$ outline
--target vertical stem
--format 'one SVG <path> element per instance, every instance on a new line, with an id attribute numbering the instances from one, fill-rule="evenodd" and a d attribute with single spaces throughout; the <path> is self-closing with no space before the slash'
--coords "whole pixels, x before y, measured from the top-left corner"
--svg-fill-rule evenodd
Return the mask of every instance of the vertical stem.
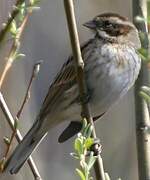
<path id="1" fill-rule="evenodd" d="M 74 9 L 73 1 L 71 0 L 64 0 L 64 3 L 66 14 L 68 25 L 72 49 L 75 62 L 75 65 L 77 74 L 77 78 L 79 89 L 81 99 L 82 111 L 82 116 L 86 118 L 87 119 L 89 123 L 91 123 L 93 127 L 93 131 L 92 134 L 95 139 L 96 137 L 96 132 L 95 130 L 92 115 L 91 117 L 90 107 L 89 103 L 85 102 L 86 101 L 85 99 L 88 94 L 87 95 L 87 90 L 84 73 L 84 64 L 81 53 L 79 40 L 78 33 L 77 29 L 75 16 Z M 95 171 L 97 180 L 105 180 L 105 176 L 102 160 L 99 154 L 97 161 L 96 160 Z"/>
<path id="2" fill-rule="evenodd" d="M 144 85 L 149 85 L 150 83 L 150 74 L 149 70 L 146 66 L 146 64 L 142 64 L 141 72 L 138 80 L 135 87 L 135 91 L 136 119 L 136 127 L 137 145 L 138 165 L 139 176 L 139 180 L 149 180 L 150 178 L 150 136 L 146 130 L 146 129 L 149 125 L 150 122 L 148 109 L 147 105 L 145 101 L 139 97 L 139 91 L 141 86 Z M 136 15 L 141 16 L 145 18 L 147 17 L 147 1 L 145 0 L 133 0 L 133 17 L 138 16 Z M 149 43 L 148 40 L 147 31 L 147 27 L 145 23 L 143 22 L 135 22 L 135 24 L 139 31 L 143 32 L 145 36 L 141 41 L 142 43 L 142 48 L 148 50 Z"/>

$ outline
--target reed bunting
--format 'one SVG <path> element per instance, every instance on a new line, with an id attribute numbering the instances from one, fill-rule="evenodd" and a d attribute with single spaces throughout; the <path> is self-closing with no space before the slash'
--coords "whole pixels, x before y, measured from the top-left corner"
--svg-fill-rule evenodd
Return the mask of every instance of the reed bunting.
<path id="1" fill-rule="evenodd" d="M 109 108 L 124 95 L 125 95 L 134 84 L 138 76 L 141 64 L 141 60 L 137 52 L 138 48 L 140 48 L 140 42 L 137 30 L 134 25 L 125 18 L 117 14 L 111 13 L 106 13 L 97 16 L 83 25 L 93 31 L 94 36 L 90 39 L 81 47 L 82 55 L 85 65 L 85 74 L 88 92 L 88 98 L 91 108 L 92 116 L 96 119 L 108 111 Z M 64 131 L 59 138 L 59 142 L 63 142 L 71 137 L 75 134 L 80 131 L 81 127 L 80 117 L 81 109 L 80 100 L 73 57 L 71 56 L 62 67 L 49 89 L 40 111 L 33 125 L 20 144 L 16 148 L 6 165 L 6 170 L 9 170 L 12 174 L 17 173 L 39 143 L 47 133 L 49 129 L 66 120 L 71 121 L 69 125 Z"/>

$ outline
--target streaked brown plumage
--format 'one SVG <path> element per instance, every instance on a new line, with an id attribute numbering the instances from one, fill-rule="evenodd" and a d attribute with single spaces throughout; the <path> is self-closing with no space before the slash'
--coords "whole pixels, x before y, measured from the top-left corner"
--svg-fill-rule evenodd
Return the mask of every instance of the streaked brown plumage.
<path id="1" fill-rule="evenodd" d="M 140 45 L 138 33 L 134 25 L 125 18 L 117 14 L 109 13 L 103 14 L 96 17 L 91 21 L 85 23 L 85 26 L 93 30 L 95 36 L 84 44 L 81 49 L 83 59 L 85 63 L 85 74 L 91 108 L 93 117 L 97 117 L 103 114 L 130 89 L 133 85 L 139 73 L 141 61 L 136 52 Z M 17 173 L 18 171 L 33 151 L 42 138 L 48 131 L 49 129 L 66 120 L 71 121 L 76 121 L 80 120 L 80 115 L 81 109 L 74 65 L 73 57 L 70 57 L 66 63 L 65 63 L 50 87 L 48 93 L 42 106 L 39 114 L 35 122 L 30 130 L 24 138 L 20 145 L 18 145 L 12 156 L 7 163 L 6 170 L 8 170 L 12 173 Z M 76 133 L 80 130 L 80 123 L 72 122 L 68 128 L 63 132 L 58 141 L 64 141 Z"/>

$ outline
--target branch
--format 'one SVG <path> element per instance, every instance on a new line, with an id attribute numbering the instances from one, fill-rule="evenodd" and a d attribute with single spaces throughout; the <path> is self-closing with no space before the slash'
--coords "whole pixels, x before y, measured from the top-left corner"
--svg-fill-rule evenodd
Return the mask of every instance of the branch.
<path id="1" fill-rule="evenodd" d="M 21 54 L 18 54 L 18 51 L 20 47 L 20 40 L 26 25 L 29 18 L 34 9 L 38 9 L 40 8 L 35 6 L 39 3 L 39 0 L 29 0 L 29 5 L 25 4 L 25 0 L 18 0 L 10 17 L 10 18 L 5 26 L 5 27 L 0 33 L 0 45 L 4 37 L 5 35 L 6 37 L 7 32 L 10 32 L 12 37 L 14 38 L 14 41 L 8 55 L 6 64 L 2 73 L 0 80 L 0 90 L 2 86 L 2 85 L 7 74 L 12 65 L 13 61 Z M 18 17 L 17 21 L 16 21 L 15 17 Z"/>
<path id="2" fill-rule="evenodd" d="M 21 37 L 26 24 L 28 19 L 31 12 L 28 12 L 26 16 L 25 16 L 19 29 L 19 31 L 16 38 L 15 39 L 9 53 L 6 64 L 3 71 L 1 76 L 0 79 L 0 90 L 1 88 L 3 83 L 7 74 L 7 73 L 11 67 L 13 62 L 15 58 L 16 53 L 18 50 L 20 46 L 20 42 L 19 42 Z"/>
<path id="3" fill-rule="evenodd" d="M 28 85 L 27 90 L 25 94 L 25 96 L 23 100 L 22 104 L 16 116 L 18 120 L 20 117 L 22 112 L 25 105 L 29 99 L 30 98 L 30 94 L 31 86 L 33 82 L 33 81 L 36 77 L 39 72 L 40 68 L 42 62 L 41 61 L 37 63 L 36 63 L 33 68 L 31 77 Z"/>
<path id="4" fill-rule="evenodd" d="M 139 179 L 142 180 L 150 179 L 150 136 L 146 130 L 146 129 L 149 125 L 150 121 L 149 117 L 148 108 L 146 103 L 144 99 L 143 99 L 139 96 L 140 88 L 144 85 L 149 85 L 150 83 L 150 74 L 149 69 L 148 69 L 146 64 L 143 63 L 142 66 L 140 75 L 135 87 L 135 96 L 136 116 L 136 131 L 138 160 Z M 146 0 L 133 0 L 133 17 L 140 16 L 146 18 L 147 18 L 145 14 L 147 11 L 147 4 Z M 144 33 L 143 34 L 144 38 L 141 39 L 142 47 L 143 48 L 147 51 L 148 51 L 149 42 L 148 41 L 147 26 L 145 22 L 143 21 L 139 21 L 141 22 L 135 22 L 135 24 L 139 31 Z"/>
<path id="5" fill-rule="evenodd" d="M 13 62 L 15 58 L 22 55 L 17 53 L 19 52 L 18 51 L 20 46 L 20 39 L 24 30 L 29 17 L 33 10 L 38 8 L 35 6 L 38 2 L 38 0 L 31 0 L 28 6 L 25 4 L 25 0 L 17 0 L 14 9 L 9 17 L 9 18 L 6 24 L 0 33 L 0 45 L 2 45 L 2 43 L 6 36 L 9 31 L 14 39 L 14 40 L 7 59 L 7 62 L 2 73 L 2 75 L 0 79 L 0 90 L 8 71 L 12 65 Z M 22 137 L 19 131 L 16 127 L 17 121 L 21 114 L 24 106 L 28 99 L 28 97 L 32 82 L 38 72 L 39 64 L 36 64 L 33 71 L 34 71 L 31 78 L 27 91 L 25 98 L 18 112 L 15 121 L 9 110 L 1 93 L 0 94 L 0 106 L 13 132 L 10 141 L 10 143 L 6 152 L 5 156 L 2 161 L 2 163 L 5 163 L 13 138 L 16 136 L 18 143 L 22 141 Z M 30 157 L 28 161 L 28 163 L 30 167 L 35 179 L 41 179 L 40 175 L 31 157 Z M 18 23 L 15 22 L 16 18 L 20 19 L 19 20 Z M 24 14 L 25 10 L 27 12 Z M 20 25 L 19 26 L 19 27 L 16 26 Z"/>
<path id="6" fill-rule="evenodd" d="M 12 130 L 13 131 L 14 131 L 14 127 L 15 123 L 14 119 L 5 101 L 1 92 L 0 93 L 0 106 L 6 118 L 6 119 Z M 27 161 L 34 176 L 35 180 L 42 180 L 42 179 L 34 162 L 31 156 L 30 156 L 28 160 L 29 161 Z M 23 139 L 21 134 L 19 130 L 17 128 L 16 134 L 17 135 L 15 135 L 18 142 L 19 144 L 22 140 Z"/>
<path id="7" fill-rule="evenodd" d="M 7 21 L 7 22 L 3 29 L 1 30 L 0 35 L 0 45 L 1 45 L 6 36 L 6 35 L 8 32 L 10 28 L 12 21 L 16 18 L 20 11 L 19 9 L 15 8 L 14 7 L 13 13 L 12 11 L 11 15 Z M 15 3 L 15 7 L 17 7 L 24 3 L 26 1 L 24 0 L 17 0 L 16 5 Z"/>
<path id="8" fill-rule="evenodd" d="M 93 127 L 92 135 L 94 139 L 95 137 L 96 139 L 96 132 L 94 126 L 93 120 L 90 111 L 90 106 L 88 102 L 86 102 L 87 94 L 88 96 L 87 89 L 85 80 L 84 69 L 84 63 L 81 54 L 80 46 L 77 29 L 76 25 L 76 21 L 75 17 L 73 1 L 71 0 L 64 0 L 64 4 L 67 18 L 68 26 L 72 48 L 76 68 L 77 76 L 78 83 L 81 100 L 82 110 L 82 117 L 86 118 L 88 121 Z M 105 176 L 102 160 L 99 154 L 97 161 L 95 169 L 97 179 L 100 180 L 105 180 Z"/>
<path id="9" fill-rule="evenodd" d="M 4 157 L 4 158 L 6 161 L 9 154 L 12 143 L 17 132 L 17 128 L 18 120 L 19 120 L 21 115 L 23 111 L 23 109 L 25 105 L 28 101 L 30 97 L 30 94 L 31 86 L 33 82 L 33 81 L 36 77 L 40 69 L 41 62 L 37 63 L 36 63 L 33 68 L 31 77 L 26 91 L 25 96 L 22 103 L 20 108 L 16 116 L 15 121 L 15 122 L 12 134 L 10 138 L 10 140 L 8 144 L 7 143 L 7 147 Z"/>

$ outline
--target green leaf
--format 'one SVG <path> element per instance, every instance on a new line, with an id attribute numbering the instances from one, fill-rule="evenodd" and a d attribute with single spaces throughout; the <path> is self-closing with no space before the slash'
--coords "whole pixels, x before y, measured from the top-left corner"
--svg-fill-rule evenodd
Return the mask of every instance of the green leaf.
<path id="1" fill-rule="evenodd" d="M 6 145 L 10 145 L 10 139 L 8 137 L 4 137 L 3 139 Z"/>
<path id="2" fill-rule="evenodd" d="M 145 92 L 146 94 L 150 95 L 150 87 L 146 86 L 142 86 L 141 89 L 141 91 Z"/>
<path id="3" fill-rule="evenodd" d="M 150 16 L 148 16 L 147 21 L 149 24 L 150 22 Z"/>
<path id="4" fill-rule="evenodd" d="M 13 6 L 13 8 L 19 11 L 19 15 L 17 17 L 17 21 L 18 19 L 21 23 L 22 22 L 24 17 L 25 17 L 26 8 L 26 4 L 27 3 L 23 2 L 17 6 Z"/>
<path id="5" fill-rule="evenodd" d="M 147 61 L 149 60 L 149 54 L 147 50 L 143 48 L 139 48 L 141 49 L 138 49 L 138 52 L 139 54 L 142 59 L 142 60 Z"/>
<path id="6" fill-rule="evenodd" d="M 83 131 L 83 136 L 86 137 L 87 137 L 87 134 L 89 129 L 91 125 L 89 124 L 88 124 Z"/>
<path id="7" fill-rule="evenodd" d="M 26 56 L 25 54 L 19 53 L 15 55 L 14 59 L 17 60 Z"/>
<path id="8" fill-rule="evenodd" d="M 34 0 L 34 5 L 36 5 L 40 3 L 40 0 Z"/>
<path id="9" fill-rule="evenodd" d="M 40 3 L 40 0 L 30 0 L 30 4 L 33 6 L 34 6 Z"/>
<path id="10" fill-rule="evenodd" d="M 75 139 L 74 148 L 78 153 L 78 154 L 82 154 L 83 152 L 83 147 L 82 142 L 80 138 L 76 138 L 78 139 Z"/>
<path id="11" fill-rule="evenodd" d="M 79 159 L 79 157 L 77 153 L 70 153 L 71 156 L 76 159 Z"/>
<path id="12" fill-rule="evenodd" d="M 15 10 L 19 10 L 20 12 L 21 9 L 25 9 L 26 5 L 25 2 L 22 2 L 22 3 L 16 6 L 15 4 L 13 7 Z"/>
<path id="13" fill-rule="evenodd" d="M 83 136 L 87 138 L 91 136 L 93 128 L 91 124 L 89 123 L 83 131 Z"/>
<path id="14" fill-rule="evenodd" d="M 91 137 L 87 138 L 85 141 L 85 144 L 84 145 L 86 149 L 89 149 L 94 143 L 94 138 L 89 138 Z"/>
<path id="15" fill-rule="evenodd" d="M 139 92 L 139 93 L 141 97 L 145 99 L 146 101 L 150 102 L 150 96 L 144 92 L 142 91 Z"/>
<path id="16" fill-rule="evenodd" d="M 10 33 L 14 36 L 16 36 L 17 32 L 17 25 L 15 20 L 13 20 L 10 27 Z"/>
<path id="17" fill-rule="evenodd" d="M 39 4 L 40 0 L 30 0 L 30 4 L 27 8 L 28 11 L 39 10 L 40 8 L 41 7 L 37 6 Z"/>
<path id="18" fill-rule="evenodd" d="M 76 171 L 80 177 L 81 179 L 82 180 L 86 180 L 84 173 L 80 170 L 78 169 L 76 169 Z"/>
<path id="19" fill-rule="evenodd" d="M 24 1 L 19 7 L 18 5 L 19 12 L 20 12 L 18 17 L 20 22 L 22 22 L 25 16 L 26 8 L 26 3 Z"/>
<path id="20" fill-rule="evenodd" d="M 25 2 L 24 2 L 19 6 L 18 7 L 19 11 L 20 9 L 20 14 L 23 15 L 25 14 L 26 6 Z"/>
<path id="21" fill-rule="evenodd" d="M 90 179 L 89 178 L 90 171 L 89 171 L 87 163 L 85 161 L 83 168 L 84 168 L 84 172 L 86 179 L 86 180 Z"/>
<path id="22" fill-rule="evenodd" d="M 41 8 L 37 6 L 28 6 L 27 10 L 29 11 L 38 10 Z"/>
<path id="23" fill-rule="evenodd" d="M 88 164 L 88 171 L 90 171 L 90 170 L 93 166 L 96 160 L 96 158 L 97 157 L 93 156 L 93 152 L 91 152 L 90 155 L 89 160 L 87 166 Z"/>
<path id="24" fill-rule="evenodd" d="M 91 135 L 93 130 L 93 126 L 91 124 L 87 130 L 86 136 L 88 139 Z"/>

